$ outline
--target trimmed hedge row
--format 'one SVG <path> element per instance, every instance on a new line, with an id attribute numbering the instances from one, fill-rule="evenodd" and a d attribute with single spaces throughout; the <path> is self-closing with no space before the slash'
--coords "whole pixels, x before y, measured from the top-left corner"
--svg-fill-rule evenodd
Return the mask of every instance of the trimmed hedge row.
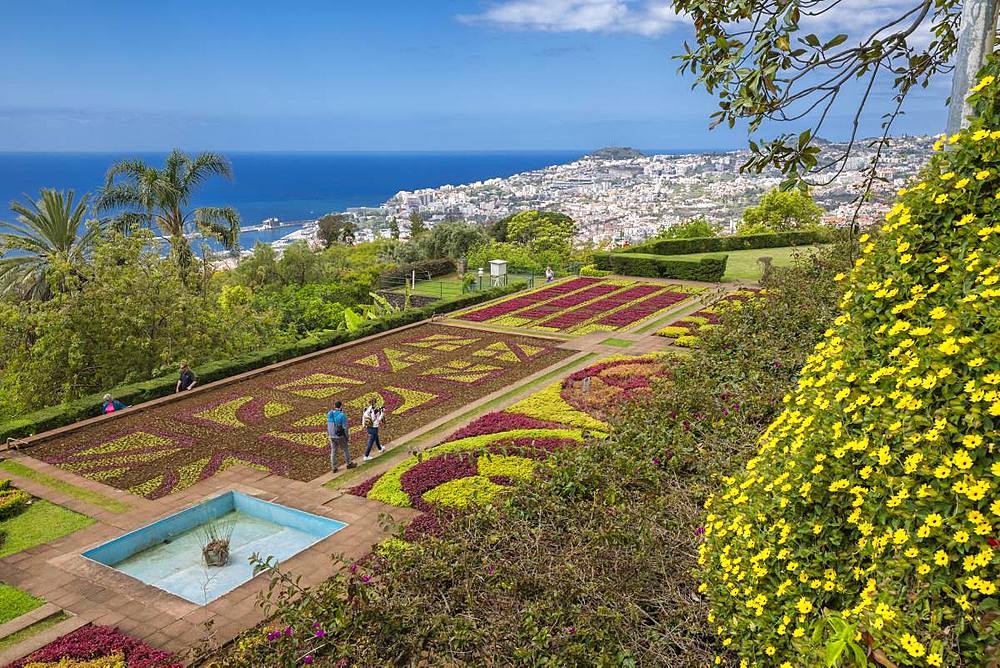
<path id="1" fill-rule="evenodd" d="M 382 319 L 367 322 L 356 332 L 341 330 L 322 330 L 297 341 L 267 348 L 232 358 L 210 362 L 195 368 L 201 385 L 389 330 L 424 320 L 438 314 L 462 309 L 483 302 L 498 298 L 525 288 L 527 283 L 520 281 L 507 286 L 474 293 L 397 313 Z M 0 424 L 0 443 L 10 438 L 19 438 L 64 426 L 98 415 L 104 392 L 100 392 L 63 404 L 45 408 Z M 109 390 L 114 397 L 125 404 L 133 405 L 168 395 L 175 391 L 176 376 L 170 375 L 122 386 Z"/>
<path id="2" fill-rule="evenodd" d="M 702 237 L 686 239 L 665 239 L 653 240 L 620 250 L 621 253 L 638 254 L 671 255 L 732 251 L 752 249 L 811 245 L 828 241 L 828 234 L 822 230 L 806 230 L 737 236 L 715 237 Z"/>
<path id="3" fill-rule="evenodd" d="M 717 258 L 704 258 L 697 261 L 669 259 L 661 255 L 630 253 L 605 253 L 594 253 L 593 265 L 598 269 L 612 272 L 623 275 L 644 277 L 667 278 L 713 282 L 719 282 L 725 273 L 728 257 L 724 255 Z"/>
<path id="4" fill-rule="evenodd" d="M 385 271 L 379 277 L 379 285 L 383 287 L 395 287 L 412 276 L 412 272 L 416 271 L 418 279 L 425 279 L 429 276 L 432 277 L 444 275 L 457 271 L 457 267 L 454 261 L 448 258 L 437 258 L 401 265 Z"/>

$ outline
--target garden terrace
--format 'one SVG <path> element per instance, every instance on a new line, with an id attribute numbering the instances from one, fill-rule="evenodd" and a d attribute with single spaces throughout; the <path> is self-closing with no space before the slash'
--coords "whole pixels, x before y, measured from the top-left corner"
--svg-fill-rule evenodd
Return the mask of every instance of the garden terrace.
<path id="1" fill-rule="evenodd" d="M 538 289 L 480 308 L 469 310 L 456 317 L 462 321 L 523 329 L 559 335 L 578 336 L 601 331 L 611 332 L 631 329 L 652 318 L 682 305 L 703 288 L 680 285 L 629 280 L 580 277 Z"/>
<path id="2" fill-rule="evenodd" d="M 360 455 L 366 438 L 359 425 L 361 411 L 371 395 L 377 394 L 388 410 L 383 439 L 392 439 L 427 424 L 464 405 L 570 356 L 572 351 L 555 349 L 556 340 L 426 324 L 279 366 L 240 382 L 194 392 L 188 397 L 121 414 L 86 425 L 32 447 L 31 455 L 87 478 L 152 499 L 174 493 L 238 464 L 299 480 L 311 480 L 329 471 L 326 416 L 335 398 L 344 402 L 352 423 L 352 453 Z"/>
<path id="3" fill-rule="evenodd" d="M 669 377 L 669 358 L 661 353 L 639 356 L 616 356 L 591 365 L 541 389 L 503 410 L 486 414 L 451 434 L 444 442 L 398 464 L 385 473 L 374 476 L 349 490 L 352 494 L 391 505 L 421 510 L 426 514 L 415 519 L 405 535 L 413 539 L 437 525 L 437 519 L 426 515 L 463 509 L 472 504 L 486 503 L 514 481 L 530 478 L 536 466 L 556 449 L 580 445 L 588 435 L 602 436 L 610 430 L 608 421 L 614 409 L 650 389 L 654 380 Z"/>
<path id="4" fill-rule="evenodd" d="M 753 297 L 760 290 L 749 288 L 745 288 L 726 295 L 712 304 L 693 313 L 684 316 L 657 331 L 655 335 L 670 339 L 673 345 L 685 347 L 693 347 L 697 345 L 698 333 L 714 327 L 719 322 L 719 310 L 734 302 L 742 302 Z"/>

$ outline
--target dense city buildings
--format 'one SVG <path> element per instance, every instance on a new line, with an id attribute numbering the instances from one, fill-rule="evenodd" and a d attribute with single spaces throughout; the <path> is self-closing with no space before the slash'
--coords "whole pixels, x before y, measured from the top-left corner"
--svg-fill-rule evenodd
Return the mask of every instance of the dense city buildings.
<path id="1" fill-rule="evenodd" d="M 417 212 L 429 225 L 448 219 L 489 222 L 526 209 L 557 210 L 572 216 L 579 224 L 579 241 L 628 243 L 643 239 L 663 228 L 700 215 L 720 225 L 725 231 L 734 229 L 744 209 L 782 181 L 779 173 L 740 174 L 740 167 L 750 155 L 747 150 L 720 153 L 635 156 L 635 152 L 600 152 L 570 163 L 481 182 L 399 192 L 380 207 L 349 210 L 360 225 L 384 236 L 388 220 L 395 218 L 405 232 L 409 215 Z M 859 215 L 862 222 L 875 220 L 886 208 L 891 195 L 928 159 L 932 137 L 896 137 L 879 158 L 878 178 L 869 201 L 862 205 Z M 828 185 L 814 187 L 811 194 L 826 211 L 828 224 L 844 224 L 854 216 L 857 199 L 874 152 L 865 141 L 855 146 L 841 173 Z M 824 156 L 834 156 L 845 147 L 831 142 L 824 150 Z"/>

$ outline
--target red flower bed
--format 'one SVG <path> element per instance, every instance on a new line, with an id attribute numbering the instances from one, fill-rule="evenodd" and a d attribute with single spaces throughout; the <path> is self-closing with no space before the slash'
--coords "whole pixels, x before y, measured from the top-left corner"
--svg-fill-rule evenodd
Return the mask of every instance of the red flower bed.
<path id="1" fill-rule="evenodd" d="M 494 434 L 519 429 L 543 429 L 564 428 L 560 424 L 540 420 L 523 415 L 500 411 L 486 414 L 464 427 L 453 433 L 446 441 L 454 441 L 473 436 L 488 434 Z"/>
<path id="2" fill-rule="evenodd" d="M 597 324 L 611 326 L 617 328 L 622 328 L 642 320 L 656 312 L 688 299 L 688 295 L 674 292 L 665 292 L 649 299 L 641 301 L 629 308 L 610 314 L 599 320 Z"/>
<path id="3" fill-rule="evenodd" d="M 540 326 L 558 329 L 567 329 L 594 318 L 603 312 L 615 309 L 663 289 L 659 286 L 651 285 L 639 285 L 615 293 L 609 296 L 541 323 Z"/>
<path id="4" fill-rule="evenodd" d="M 29 663 L 48 662 L 57 662 L 63 659 L 88 660 L 121 653 L 125 658 L 128 668 L 181 668 L 182 664 L 173 660 L 173 655 L 153 648 L 141 641 L 123 633 L 116 628 L 101 626 L 88 625 L 80 628 L 58 639 L 27 657 L 10 664 L 6 668 L 21 668 Z"/>
<path id="5" fill-rule="evenodd" d="M 553 298 L 583 288 L 599 281 L 601 279 L 581 277 L 496 304 L 464 314 L 459 318 L 474 322 L 483 322 Z"/>

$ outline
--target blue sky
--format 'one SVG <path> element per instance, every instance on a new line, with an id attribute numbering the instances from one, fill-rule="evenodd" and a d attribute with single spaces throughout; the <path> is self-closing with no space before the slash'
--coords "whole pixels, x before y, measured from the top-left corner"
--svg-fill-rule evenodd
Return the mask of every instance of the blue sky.
<path id="1" fill-rule="evenodd" d="M 8 27 L 0 46 L 0 151 L 113 151 L 162 150 L 176 146 L 191 150 L 477 150 L 586 149 L 608 145 L 629 145 L 647 148 L 732 148 L 745 145 L 745 132 L 706 129 L 714 100 L 692 89 L 672 59 L 691 30 L 669 10 L 669 2 L 638 0 L 359 1 L 339 0 L 293 2 L 178 0 L 168 2 L 35 0 L 1 3 L 0 23 Z M 936 133 L 945 124 L 945 81 L 915 98 L 898 131 Z M 827 135 L 837 139 L 847 130 L 847 111 L 833 118 Z M 872 132 L 878 128 L 878 113 L 873 110 L 865 125 Z M 876 0 L 848 0 L 868 8 L 881 4 Z"/>

